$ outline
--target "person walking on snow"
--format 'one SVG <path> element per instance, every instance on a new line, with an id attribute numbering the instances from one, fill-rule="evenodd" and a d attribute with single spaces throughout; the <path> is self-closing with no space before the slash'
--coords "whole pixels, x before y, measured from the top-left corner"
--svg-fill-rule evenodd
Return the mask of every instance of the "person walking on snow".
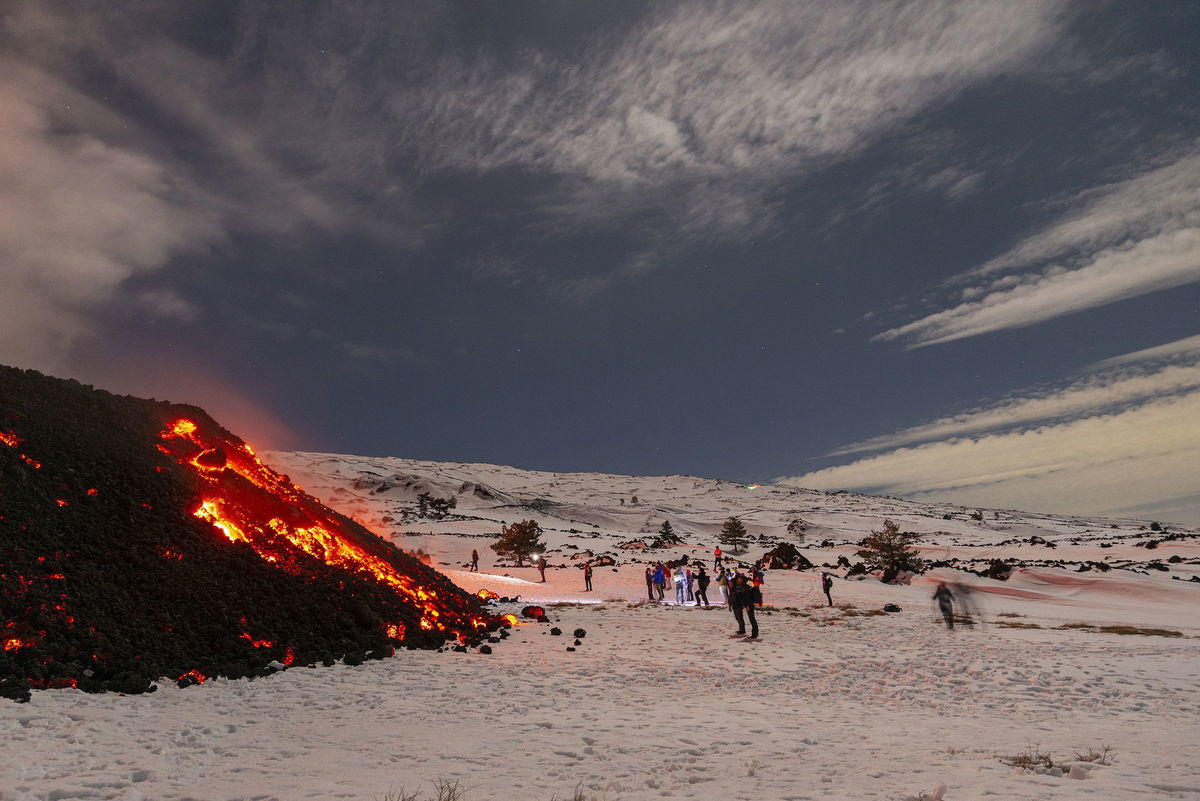
<path id="1" fill-rule="evenodd" d="M 695 578 L 696 584 L 696 591 L 695 596 L 697 606 L 702 601 L 706 608 L 710 605 L 707 596 L 706 592 L 710 579 L 702 564 Z"/>
<path id="2" fill-rule="evenodd" d="M 547 561 L 544 555 L 538 557 L 538 569 L 540 577 L 540 583 L 545 583 L 545 571 L 547 567 Z"/>
<path id="3" fill-rule="evenodd" d="M 589 592 L 592 591 L 592 567 L 590 562 L 586 562 L 583 569 L 585 584 L 585 592 Z"/>
<path id="4" fill-rule="evenodd" d="M 722 552 L 719 546 L 714 547 L 714 570 L 721 568 L 722 564 Z"/>
<path id="5" fill-rule="evenodd" d="M 738 622 L 739 628 L 736 635 L 745 635 L 745 623 L 743 619 L 743 615 L 750 621 L 751 631 L 748 639 L 757 639 L 759 631 L 754 609 L 755 603 L 761 603 L 761 596 L 745 576 L 737 574 L 734 579 L 733 588 L 731 592 L 731 607 Z"/>
<path id="6" fill-rule="evenodd" d="M 820 576 L 823 592 L 827 600 L 829 608 L 833 606 L 831 596 L 832 578 L 827 572 L 821 572 Z"/>
<path id="7" fill-rule="evenodd" d="M 645 572 L 645 579 L 648 596 L 648 600 L 654 601 L 655 597 L 654 595 L 655 573 L 653 568 L 647 565 Z"/>
<path id="8" fill-rule="evenodd" d="M 682 566 L 676 568 L 673 577 L 675 583 L 676 601 L 677 605 L 684 605 L 686 585 Z"/>
<path id="9" fill-rule="evenodd" d="M 477 550 L 473 549 L 471 555 L 471 561 L 470 572 L 477 572 L 478 568 L 478 564 L 479 556 Z"/>
<path id="10" fill-rule="evenodd" d="M 952 630 L 954 628 L 953 613 L 953 596 L 946 584 L 940 582 L 932 597 L 937 602 L 947 628 Z"/>
<path id="11" fill-rule="evenodd" d="M 654 582 L 657 599 L 660 603 L 664 601 L 664 591 L 666 579 L 666 571 L 664 566 L 661 562 L 656 565 L 654 577 Z"/>
<path id="12" fill-rule="evenodd" d="M 694 603 L 694 576 L 691 570 L 687 570 L 685 576 L 685 587 L 686 603 Z"/>

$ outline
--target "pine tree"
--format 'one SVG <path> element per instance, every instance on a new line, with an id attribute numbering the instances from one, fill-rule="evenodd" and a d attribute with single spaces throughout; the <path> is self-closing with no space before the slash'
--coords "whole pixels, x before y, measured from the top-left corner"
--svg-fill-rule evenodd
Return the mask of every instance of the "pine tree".
<path id="1" fill-rule="evenodd" d="M 720 532 L 719 537 L 721 544 L 726 545 L 730 552 L 736 553 L 744 549 L 748 535 L 746 530 L 740 519 L 735 516 L 727 519 L 724 523 Z"/>
<path id="2" fill-rule="evenodd" d="M 544 545 L 540 539 L 542 531 L 536 521 L 530 520 L 518 522 L 503 527 L 498 541 L 490 546 L 500 557 L 510 557 L 516 560 L 517 566 L 523 566 L 526 559 L 544 549 Z"/>
<path id="3" fill-rule="evenodd" d="M 883 571 L 882 580 L 886 583 L 892 583 L 900 572 L 923 572 L 924 566 L 913 545 L 920 536 L 912 532 L 901 532 L 892 520 L 885 518 L 882 531 L 874 531 L 861 543 L 863 547 L 856 553 L 868 568 Z"/>
<path id="4" fill-rule="evenodd" d="M 675 533 L 672 526 L 668 520 L 664 520 L 658 532 L 658 540 L 664 544 L 679 543 L 680 539 Z"/>

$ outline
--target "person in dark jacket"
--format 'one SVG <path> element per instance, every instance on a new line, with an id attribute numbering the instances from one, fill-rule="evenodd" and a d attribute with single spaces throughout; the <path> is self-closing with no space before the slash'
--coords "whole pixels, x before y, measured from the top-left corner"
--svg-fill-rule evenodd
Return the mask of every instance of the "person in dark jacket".
<path id="1" fill-rule="evenodd" d="M 938 602 L 939 609 L 944 619 L 946 625 L 948 629 L 954 629 L 953 610 L 953 595 L 945 583 L 939 583 L 932 597 Z"/>
<path id="2" fill-rule="evenodd" d="M 645 577 L 648 599 L 652 601 L 655 599 L 654 592 L 654 581 L 655 573 L 652 567 L 647 566 L 645 573 Z"/>
<path id="3" fill-rule="evenodd" d="M 697 606 L 702 602 L 705 607 L 709 607 L 709 602 L 707 598 L 706 592 L 710 579 L 709 575 L 705 572 L 705 568 L 701 565 L 695 577 L 696 587 L 695 597 Z"/>
<path id="4" fill-rule="evenodd" d="M 471 555 L 470 571 L 475 573 L 478 569 L 478 562 L 479 558 L 477 550 L 473 549 Z"/>
<path id="5" fill-rule="evenodd" d="M 833 607 L 831 595 L 832 583 L 832 577 L 827 573 L 823 572 L 820 574 L 821 578 L 822 589 L 827 599 L 828 605 L 829 607 Z"/>
<path id="6" fill-rule="evenodd" d="M 585 584 L 585 592 L 592 591 L 592 567 L 590 562 L 586 562 L 583 568 Z"/>
<path id="7" fill-rule="evenodd" d="M 745 634 L 745 625 L 743 616 L 749 620 L 751 627 L 749 639 L 757 639 L 759 631 L 754 609 L 755 603 L 761 603 L 761 595 L 745 576 L 739 573 L 735 575 L 734 582 L 731 592 L 731 607 L 740 627 L 736 634 L 741 635 Z"/>

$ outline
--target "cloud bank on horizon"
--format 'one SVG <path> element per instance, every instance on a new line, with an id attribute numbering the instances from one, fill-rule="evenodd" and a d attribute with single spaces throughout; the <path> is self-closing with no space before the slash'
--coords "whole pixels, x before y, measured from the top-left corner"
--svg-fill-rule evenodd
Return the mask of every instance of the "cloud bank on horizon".
<path id="1" fill-rule="evenodd" d="M 1200 335 L 1107 360 L 1065 384 L 1028 391 L 987 406 L 839 448 L 835 455 L 882 451 L 846 464 L 778 480 L 785 483 L 826 490 L 847 488 L 919 499 L 958 500 L 964 504 L 1127 517 L 1161 514 L 1168 520 L 1194 521 L 1200 508 L 1200 424 Z"/>
<path id="2" fill-rule="evenodd" d="M 794 476 L 799 483 L 1004 506 L 1152 515 L 1200 524 L 1200 504 L 1185 479 L 1200 472 L 1195 436 L 1197 286 L 1200 282 L 1200 118 L 1195 107 L 1194 8 L 1022 0 L 1001 3 L 901 2 L 508 3 L 500 6 L 374 2 L 184 5 L 135 0 L 108 5 L 14 1 L 0 12 L 0 362 L 83 378 L 115 389 L 202 402 L 272 445 L 619 472 L 778 476 L 823 455 L 842 464 Z M 973 381 L 946 381 L 947 363 L 972 365 Z M 491 415 L 464 406 L 488 386 Z M 381 431 L 378 419 L 420 422 Z M 339 413 L 350 396 L 362 413 Z"/>

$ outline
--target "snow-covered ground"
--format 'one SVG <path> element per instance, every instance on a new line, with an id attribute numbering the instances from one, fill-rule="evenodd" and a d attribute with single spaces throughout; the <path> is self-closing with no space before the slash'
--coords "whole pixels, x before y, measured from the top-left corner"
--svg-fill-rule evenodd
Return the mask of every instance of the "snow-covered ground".
<path id="1" fill-rule="evenodd" d="M 1149 521 L 1107 521 L 984 510 L 980 521 L 961 508 L 692 478 L 533 473 L 504 467 L 280 453 L 263 457 L 314 494 L 407 548 L 422 549 L 465 590 L 484 589 L 547 605 L 551 623 L 523 623 L 492 652 L 408 652 L 357 667 L 300 668 L 255 682 L 215 680 L 183 691 L 169 684 L 148 697 L 91 696 L 68 690 L 37 692 L 29 705 L 0 705 L 0 799 L 382 799 L 392 790 L 432 792 L 436 780 L 458 781 L 467 801 L 569 798 L 626 799 L 1105 799 L 1200 798 L 1200 586 L 1200 547 L 1193 531 L 1149 531 Z M 743 559 L 755 557 L 778 541 L 797 542 L 786 526 L 798 518 L 805 528 L 802 552 L 817 565 L 855 558 L 856 542 L 886 517 L 922 534 L 925 559 L 981 568 L 997 557 L 1023 563 L 1005 583 L 942 566 L 902 587 L 838 577 L 828 609 L 813 571 L 768 571 L 759 642 L 731 638 L 735 623 L 727 610 L 645 603 L 646 562 L 686 554 L 708 560 L 722 520 L 736 513 L 756 539 Z M 545 528 L 551 568 L 543 585 L 532 568 L 497 567 L 489 547 L 502 523 L 533 518 Z M 947 631 L 934 615 L 929 598 L 938 577 L 971 585 L 985 623 Z M 437 522 L 412 517 L 418 492 L 457 499 L 456 516 Z M 616 547 L 637 538 L 647 543 L 666 519 L 685 540 L 679 548 L 639 551 Z M 1047 752 L 1057 769 L 1022 772 L 996 757 Z M 595 570 L 594 592 L 584 593 L 580 565 L 590 554 L 612 554 L 618 564 Z M 1183 636 L 1104 633 L 1108 625 L 1170 630 Z M 1111 765 L 1076 759 L 1108 746 Z M 473 547 L 480 552 L 481 573 L 462 570 Z M 873 614 L 889 601 L 903 607 L 898 614 Z"/>

